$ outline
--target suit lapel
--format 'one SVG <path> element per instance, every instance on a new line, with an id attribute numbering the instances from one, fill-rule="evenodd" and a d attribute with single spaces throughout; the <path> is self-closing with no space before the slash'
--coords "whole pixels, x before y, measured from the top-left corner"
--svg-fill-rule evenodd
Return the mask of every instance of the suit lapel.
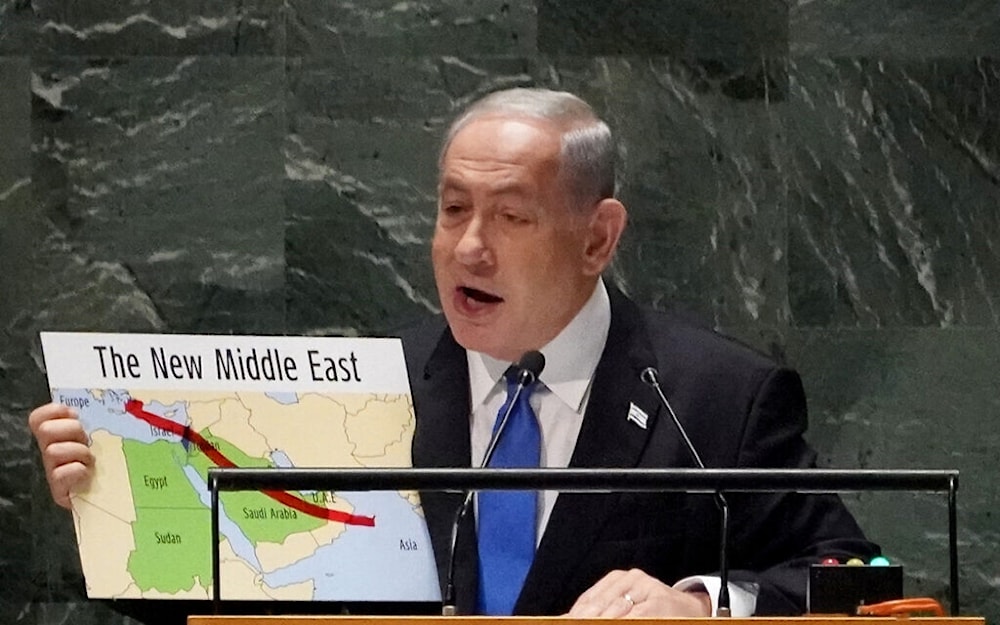
<path id="1" fill-rule="evenodd" d="M 611 322 L 607 343 L 596 371 L 581 430 L 570 463 L 571 467 L 592 468 L 609 467 L 628 468 L 638 466 L 658 415 L 659 405 L 653 392 L 641 382 L 640 373 L 645 366 L 656 366 L 640 311 L 633 303 L 610 286 Z M 516 614 L 549 613 L 564 594 L 563 587 L 588 551 L 615 507 L 620 494 L 578 494 L 566 493 L 558 497 L 515 610 Z M 628 418 L 632 404 L 636 410 L 632 419 Z M 645 428 L 641 425 L 645 414 Z"/>
<path id="2" fill-rule="evenodd" d="M 469 436 L 470 389 L 466 353 L 454 340 L 450 330 L 445 328 L 436 333 L 440 338 L 424 363 L 412 362 L 411 384 L 417 418 L 412 448 L 413 465 L 419 467 L 471 467 L 471 446 Z M 446 580 L 451 550 L 452 525 L 463 497 L 459 494 L 424 490 L 421 494 L 421 502 L 434 551 L 442 589 Z M 471 509 L 460 533 L 456 554 L 457 606 L 461 614 L 470 614 L 475 608 L 475 595 L 478 578 L 473 516 Z"/>

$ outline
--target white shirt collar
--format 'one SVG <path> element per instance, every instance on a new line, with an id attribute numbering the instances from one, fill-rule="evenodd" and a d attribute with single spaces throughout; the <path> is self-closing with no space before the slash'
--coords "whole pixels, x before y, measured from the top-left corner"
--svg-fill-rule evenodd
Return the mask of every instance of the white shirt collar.
<path id="1" fill-rule="evenodd" d="M 549 390 L 568 406 L 578 412 L 586 395 L 606 342 L 611 320 L 610 300 L 603 280 L 598 280 L 594 292 L 570 323 L 551 341 L 540 350 L 545 358 L 545 366 L 539 379 Z M 467 350 L 472 407 L 478 406 L 484 402 L 510 364 L 482 353 Z"/>

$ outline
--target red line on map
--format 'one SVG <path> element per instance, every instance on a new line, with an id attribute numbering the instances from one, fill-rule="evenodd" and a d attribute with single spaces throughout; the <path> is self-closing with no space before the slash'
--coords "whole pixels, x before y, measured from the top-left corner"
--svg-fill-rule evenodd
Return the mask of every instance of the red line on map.
<path id="1" fill-rule="evenodd" d="M 170 432 L 193 443 L 219 467 L 233 468 L 237 466 L 211 444 L 200 434 L 189 427 L 144 410 L 142 401 L 131 399 L 126 402 L 124 409 L 127 413 L 159 429 Z M 374 517 L 355 515 L 338 510 L 334 510 L 305 501 L 287 492 L 272 490 L 261 491 L 276 501 L 310 516 L 353 525 L 374 527 L 375 523 Z"/>

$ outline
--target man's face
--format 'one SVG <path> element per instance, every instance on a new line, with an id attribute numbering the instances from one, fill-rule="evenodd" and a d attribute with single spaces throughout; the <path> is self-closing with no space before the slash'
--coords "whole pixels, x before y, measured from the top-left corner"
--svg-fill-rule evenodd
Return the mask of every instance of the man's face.
<path id="1" fill-rule="evenodd" d="M 458 343 L 467 349 L 484 352 L 501 360 L 515 361 L 527 350 L 541 348 L 562 330 L 590 297 L 601 268 L 586 260 L 592 221 L 589 211 L 571 208 L 559 179 L 560 132 L 549 123 L 526 118 L 486 117 L 470 121 L 453 139 L 442 160 L 439 187 L 439 205 L 431 255 L 442 309 Z"/>

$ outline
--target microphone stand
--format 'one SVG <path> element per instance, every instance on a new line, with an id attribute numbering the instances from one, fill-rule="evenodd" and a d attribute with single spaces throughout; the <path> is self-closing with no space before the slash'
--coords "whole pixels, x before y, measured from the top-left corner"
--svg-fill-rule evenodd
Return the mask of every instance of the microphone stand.
<path id="1" fill-rule="evenodd" d="M 731 617 L 731 609 L 728 585 L 729 572 L 727 547 L 728 543 L 729 509 L 728 504 L 722 492 L 717 489 L 714 493 L 715 502 L 720 512 L 720 538 L 719 542 L 720 582 L 720 587 L 717 599 L 716 617 Z M 655 367 L 647 367 L 642 371 L 640 376 L 643 382 L 655 390 L 660 400 L 661 404 L 665 407 L 682 438 L 689 453 L 699 469 L 707 469 L 684 428 L 662 390 Z"/>
<path id="2" fill-rule="evenodd" d="M 442 617 L 457 616 L 457 610 L 455 594 L 455 566 L 459 529 L 470 507 L 474 492 L 469 490 L 457 511 L 452 526 L 451 540 L 446 583 L 442 599 Z"/>

